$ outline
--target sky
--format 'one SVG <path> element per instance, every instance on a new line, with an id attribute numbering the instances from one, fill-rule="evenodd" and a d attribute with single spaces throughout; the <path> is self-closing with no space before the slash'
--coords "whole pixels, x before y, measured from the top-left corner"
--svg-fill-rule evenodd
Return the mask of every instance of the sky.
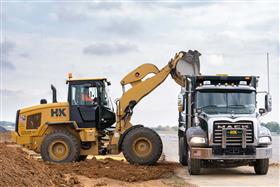
<path id="1" fill-rule="evenodd" d="M 67 101 L 67 86 L 65 82 L 70 71 L 74 77 L 106 77 L 111 81 L 110 94 L 113 101 L 122 95 L 120 80 L 128 73 L 143 63 L 153 63 L 159 68 L 165 66 L 175 53 L 183 50 L 196 49 L 201 53 L 201 73 L 209 75 L 224 73 L 231 75 L 253 75 L 260 76 L 258 91 L 267 91 L 266 52 L 270 53 L 270 92 L 273 98 L 273 112 L 263 117 L 263 121 L 279 121 L 279 6 L 278 1 L 137 1 L 81 1 L 14 1 L 1 1 L 1 55 L 0 120 L 14 121 L 16 110 L 25 107 L 39 104 L 40 99 L 45 98 L 50 102 L 51 98 L 50 84 L 55 84 L 58 94 L 58 101 Z M 146 97 L 135 107 L 132 120 L 133 124 L 143 124 L 147 126 L 168 125 L 172 126 L 178 124 L 177 99 L 180 88 L 170 76 L 163 84 Z M 263 94 L 258 94 L 258 107 L 264 108 Z"/>

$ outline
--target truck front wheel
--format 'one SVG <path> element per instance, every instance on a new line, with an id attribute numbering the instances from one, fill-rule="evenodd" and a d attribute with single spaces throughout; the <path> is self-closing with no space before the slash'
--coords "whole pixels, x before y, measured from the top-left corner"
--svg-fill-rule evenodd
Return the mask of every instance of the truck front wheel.
<path id="1" fill-rule="evenodd" d="M 254 169 L 256 174 L 261 175 L 266 175 L 268 171 L 269 165 L 269 159 L 257 159 L 254 165 Z"/>
<path id="2" fill-rule="evenodd" d="M 198 175 L 200 174 L 201 162 L 199 159 L 192 159 L 191 156 L 191 149 L 192 148 L 188 147 L 188 170 L 190 175 Z"/>
<path id="3" fill-rule="evenodd" d="M 135 128 L 128 132 L 124 138 L 122 145 L 122 149 L 124 156 L 129 163 L 133 164 L 148 165 L 152 165 L 156 163 L 160 157 L 162 153 L 162 143 L 161 139 L 157 133 L 151 129 L 143 127 L 139 128 Z"/>
<path id="4" fill-rule="evenodd" d="M 186 166 L 188 165 L 188 158 L 187 149 L 187 145 L 186 138 L 184 137 L 179 137 L 179 161 L 181 165 Z"/>

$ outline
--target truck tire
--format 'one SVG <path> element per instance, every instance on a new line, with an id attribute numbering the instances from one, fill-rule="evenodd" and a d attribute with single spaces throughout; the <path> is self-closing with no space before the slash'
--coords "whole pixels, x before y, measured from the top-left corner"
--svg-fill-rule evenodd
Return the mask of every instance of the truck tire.
<path id="1" fill-rule="evenodd" d="M 190 147 L 188 147 L 188 170 L 190 175 L 199 175 L 200 173 L 201 165 L 201 161 L 198 159 L 192 159 L 191 156 Z"/>
<path id="2" fill-rule="evenodd" d="M 55 162 L 60 163 L 77 161 L 79 159 L 80 153 L 80 142 L 78 138 L 74 135 L 68 131 L 66 130 L 59 129 L 54 131 L 46 136 L 43 141 L 41 147 L 41 156 L 44 161 Z"/>
<path id="3" fill-rule="evenodd" d="M 257 159 L 254 165 L 254 169 L 256 174 L 261 175 L 266 175 L 268 171 L 269 167 L 269 160 L 268 158 L 266 159 Z"/>
<path id="4" fill-rule="evenodd" d="M 157 133 L 151 129 L 144 127 L 140 127 L 142 128 L 137 128 L 133 129 L 130 131 L 128 133 L 124 138 L 122 145 L 122 149 L 124 156 L 128 162 L 132 164 L 147 165 L 152 165 L 156 163 L 160 157 L 162 153 L 162 143 L 161 139 Z"/>
<path id="5" fill-rule="evenodd" d="M 179 161 L 181 165 L 186 166 L 188 165 L 188 160 L 187 147 L 187 143 L 185 137 L 179 137 Z"/>

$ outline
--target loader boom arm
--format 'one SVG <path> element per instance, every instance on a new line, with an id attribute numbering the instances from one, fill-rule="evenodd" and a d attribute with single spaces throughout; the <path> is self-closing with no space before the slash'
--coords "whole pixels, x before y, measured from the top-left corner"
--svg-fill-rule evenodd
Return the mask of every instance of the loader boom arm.
<path id="1" fill-rule="evenodd" d="M 180 73 L 176 71 L 176 66 L 180 60 L 184 59 L 187 55 L 189 59 L 191 54 L 184 52 L 175 53 L 175 57 L 170 60 L 169 63 L 160 70 L 156 66 L 152 64 L 144 64 L 140 66 L 128 74 L 121 80 L 121 84 L 123 88 L 123 94 L 119 100 L 117 107 L 117 116 L 116 131 L 121 134 L 127 129 L 131 127 L 132 125 L 130 121 L 132 115 L 132 111 L 136 104 L 143 98 L 150 93 L 162 83 L 163 83 L 170 73 L 177 84 L 182 86 L 186 85 L 184 77 Z M 125 91 L 125 85 L 127 85 L 130 84 L 131 88 Z M 154 74 L 150 78 L 144 79 L 148 74 Z M 196 51 L 194 51 L 198 53 L 195 53 L 201 55 Z"/>

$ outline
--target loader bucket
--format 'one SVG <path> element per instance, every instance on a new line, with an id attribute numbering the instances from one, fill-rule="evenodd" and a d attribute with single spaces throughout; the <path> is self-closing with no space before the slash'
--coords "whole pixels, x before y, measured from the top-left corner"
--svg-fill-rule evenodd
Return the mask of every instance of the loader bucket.
<path id="1" fill-rule="evenodd" d="M 181 60 L 178 61 L 176 68 L 176 74 L 178 74 L 181 76 L 185 76 L 190 75 L 188 76 L 199 75 L 200 73 L 200 63 L 199 56 L 201 55 L 198 51 L 194 50 L 194 51 L 189 50 L 188 52 L 183 52 L 185 53 Z"/>

